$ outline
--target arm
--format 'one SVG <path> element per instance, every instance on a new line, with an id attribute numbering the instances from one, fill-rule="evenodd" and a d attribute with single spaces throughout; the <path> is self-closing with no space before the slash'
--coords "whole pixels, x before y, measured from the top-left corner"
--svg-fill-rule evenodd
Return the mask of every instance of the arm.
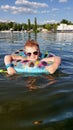
<path id="1" fill-rule="evenodd" d="M 13 54 L 14 55 L 7 55 L 4 57 L 4 61 L 5 65 L 11 64 L 13 60 L 23 60 L 25 59 L 21 56 L 17 56 Z M 15 74 L 16 73 L 15 69 L 11 66 L 8 66 L 7 69 L 8 74 L 11 75 Z"/>
<path id="2" fill-rule="evenodd" d="M 52 56 L 54 57 L 45 58 L 42 60 L 47 62 L 52 61 L 53 63 L 53 64 L 49 66 L 47 66 L 45 67 L 48 72 L 49 70 L 50 74 L 52 74 L 56 71 L 59 66 L 61 62 L 61 58 L 57 56 Z"/>

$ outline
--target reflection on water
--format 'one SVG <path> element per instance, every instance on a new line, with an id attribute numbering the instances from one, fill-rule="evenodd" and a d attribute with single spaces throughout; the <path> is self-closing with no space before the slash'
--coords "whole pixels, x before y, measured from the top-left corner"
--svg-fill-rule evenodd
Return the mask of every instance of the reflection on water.
<path id="1" fill-rule="evenodd" d="M 45 33 L 47 32 L 38 33 L 34 32 L 36 33 L 27 33 L 23 31 L 19 32 L 11 31 L 6 32 L 8 33 L 4 32 L 0 32 L 0 41 L 5 41 L 14 43 L 15 42 L 24 42 L 24 41 L 29 39 L 33 39 L 37 40 L 37 36 L 39 35 L 41 39 L 39 40 L 45 40 L 43 42 L 47 41 L 47 40 L 51 41 L 55 42 L 53 41 L 62 42 L 72 42 L 73 40 L 73 33 Z"/>
<path id="2" fill-rule="evenodd" d="M 31 39 L 32 34 L 30 33 L 31 32 L 27 33 L 23 31 L 19 32 L 21 31 L 16 32 L 18 31 L 8 31 L 4 32 L 0 32 L 0 41 L 5 41 L 13 43 L 20 42 L 24 42 L 26 40 Z M 34 39 L 37 40 L 37 33 L 35 31 L 33 34 Z"/>
<path id="3" fill-rule="evenodd" d="M 73 40 L 73 33 L 57 33 L 56 38 L 57 41 L 66 42 L 72 42 Z"/>
<path id="4" fill-rule="evenodd" d="M 57 33 L 53 34 L 49 33 L 38 33 L 35 38 L 35 33 L 30 33 L 30 37 L 27 33 L 22 32 L 14 33 L 13 31 L 13 36 L 12 41 L 9 33 L 0 33 L 0 69 L 5 69 L 5 67 L 3 59 L 6 54 L 9 54 L 23 48 L 24 44 L 28 38 L 33 39 L 37 38 L 36 39 L 39 43 L 41 51 L 49 50 L 51 52 L 62 57 L 62 62 L 60 68 L 52 75 L 32 75 L 32 76 L 25 74 L 17 74 L 13 76 L 10 76 L 6 73 L 0 73 L 0 129 L 3 130 L 54 130 L 73 130 L 73 35 L 69 33 L 63 34 L 65 33 Z"/>

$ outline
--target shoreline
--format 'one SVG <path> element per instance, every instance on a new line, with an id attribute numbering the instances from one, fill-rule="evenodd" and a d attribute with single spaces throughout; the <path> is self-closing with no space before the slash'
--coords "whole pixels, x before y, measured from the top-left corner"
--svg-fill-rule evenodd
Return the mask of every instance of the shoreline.
<path id="1" fill-rule="evenodd" d="M 20 30 L 22 31 L 18 31 L 8 30 L 3 30 L 1 31 L 0 32 L 1 33 L 14 33 L 12 32 L 17 33 L 23 33 L 21 32 L 25 33 L 29 33 L 29 32 L 25 30 L 26 31 Z M 70 31 L 66 30 L 68 31 L 64 30 L 66 31 L 61 30 L 63 31 L 58 31 L 54 32 L 50 31 L 41 31 L 39 32 L 46 33 L 73 33 L 73 31 Z M 30 33 L 32 33 L 31 31 Z"/>

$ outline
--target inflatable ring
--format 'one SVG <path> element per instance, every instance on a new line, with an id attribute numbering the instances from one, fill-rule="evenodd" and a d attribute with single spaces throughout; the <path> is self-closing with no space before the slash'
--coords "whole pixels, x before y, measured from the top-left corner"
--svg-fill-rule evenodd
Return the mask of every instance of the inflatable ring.
<path id="1" fill-rule="evenodd" d="M 31 73 L 38 74 L 42 73 L 49 74 L 49 72 L 44 68 L 47 66 L 51 65 L 52 63 L 53 62 L 48 62 L 48 63 L 44 61 L 40 62 L 40 60 L 38 60 L 34 62 L 26 60 L 22 61 L 20 60 L 16 60 L 18 61 L 12 61 L 12 64 L 17 73 L 28 73 L 33 74 Z M 47 53 L 41 53 L 40 57 L 38 58 L 42 59 L 46 57 L 50 57 L 54 56 L 54 54 L 46 52 Z M 13 54 L 18 55 L 25 57 L 26 57 L 26 55 L 24 51 L 25 50 L 21 50 L 17 51 Z"/>

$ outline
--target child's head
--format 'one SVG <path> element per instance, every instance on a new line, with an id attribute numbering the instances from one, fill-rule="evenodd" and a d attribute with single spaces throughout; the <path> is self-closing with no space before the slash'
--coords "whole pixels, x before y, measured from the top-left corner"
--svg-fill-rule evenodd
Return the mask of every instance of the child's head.
<path id="1" fill-rule="evenodd" d="M 28 60 L 30 60 L 34 61 L 38 59 L 40 53 L 39 46 L 37 42 L 33 40 L 28 40 L 25 44 L 24 49 L 25 47 L 25 50 Z"/>

